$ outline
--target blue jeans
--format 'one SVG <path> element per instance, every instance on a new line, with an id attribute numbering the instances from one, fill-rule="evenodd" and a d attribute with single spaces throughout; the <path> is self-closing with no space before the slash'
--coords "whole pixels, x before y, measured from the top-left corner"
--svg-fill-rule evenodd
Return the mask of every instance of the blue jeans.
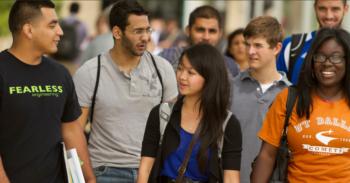
<path id="1" fill-rule="evenodd" d="M 93 169 L 96 177 L 97 183 L 135 183 L 137 178 L 137 173 L 138 169 L 136 168 L 119 168 L 111 167 L 101 166 Z"/>

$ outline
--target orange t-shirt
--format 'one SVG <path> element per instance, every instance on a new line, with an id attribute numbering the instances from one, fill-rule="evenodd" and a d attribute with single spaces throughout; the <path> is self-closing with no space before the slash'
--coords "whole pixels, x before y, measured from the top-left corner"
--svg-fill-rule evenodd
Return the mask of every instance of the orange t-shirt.
<path id="1" fill-rule="evenodd" d="M 350 183 L 350 109 L 345 99 L 343 99 L 333 102 L 328 102 L 321 99 L 317 96 L 313 94 L 313 110 L 308 121 L 305 117 L 299 119 L 296 113 L 296 104 L 293 110 L 290 120 L 290 124 L 287 130 L 288 146 L 292 154 L 290 160 L 288 167 L 288 178 L 289 182 L 294 183 L 304 182 L 311 183 L 317 182 Z M 266 116 L 261 129 L 258 135 L 262 140 L 278 148 L 283 128 L 288 91 L 286 88 L 277 96 Z"/>

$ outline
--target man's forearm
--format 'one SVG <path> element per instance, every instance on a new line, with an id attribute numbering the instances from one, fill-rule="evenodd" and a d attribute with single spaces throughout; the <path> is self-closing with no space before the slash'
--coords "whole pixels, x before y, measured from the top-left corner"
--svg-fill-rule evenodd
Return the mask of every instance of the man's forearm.
<path id="1" fill-rule="evenodd" d="M 10 183 L 10 182 L 7 176 L 4 168 L 3 165 L 2 160 L 0 155 L 0 182 L 3 183 Z"/>
<path id="2" fill-rule="evenodd" d="M 71 122 L 73 123 L 68 123 L 63 125 L 62 129 L 62 133 L 65 144 L 67 149 L 76 148 L 79 157 L 83 162 L 82 168 L 83 172 L 85 178 L 87 183 L 92 183 L 96 181 L 95 178 L 91 165 L 88 152 L 87 149 L 87 145 L 85 136 L 82 128 L 78 122 Z"/>

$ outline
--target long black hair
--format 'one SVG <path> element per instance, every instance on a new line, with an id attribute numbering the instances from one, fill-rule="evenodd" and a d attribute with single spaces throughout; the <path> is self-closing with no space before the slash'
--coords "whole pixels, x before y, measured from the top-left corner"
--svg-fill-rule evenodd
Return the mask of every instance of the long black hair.
<path id="1" fill-rule="evenodd" d="M 201 144 L 197 158 L 199 167 L 202 172 L 205 172 L 208 160 L 208 148 L 212 149 L 216 147 L 218 140 L 222 137 L 223 133 L 222 125 L 227 115 L 227 110 L 230 102 L 229 99 L 230 87 L 227 70 L 223 56 L 216 48 L 208 44 L 200 44 L 193 46 L 183 52 L 180 58 L 180 63 L 182 62 L 182 58 L 186 56 L 192 66 L 205 80 L 201 95 L 198 102 L 200 102 L 200 111 L 202 112 L 202 116 L 200 124 L 200 130 L 199 139 L 201 140 Z"/>
<path id="2" fill-rule="evenodd" d="M 299 98 L 297 108 L 297 113 L 299 117 L 307 116 L 306 117 L 308 120 L 313 107 L 312 104 L 311 92 L 318 87 L 318 81 L 314 75 L 314 65 L 313 56 L 326 41 L 333 39 L 343 48 L 345 55 L 346 71 L 345 76 L 342 82 L 343 90 L 345 94 L 348 105 L 350 108 L 350 63 L 350 34 L 346 30 L 339 28 L 323 28 L 318 31 L 316 36 L 308 53 L 304 61 L 304 64 L 300 73 L 300 77 L 298 81 L 297 87 L 299 95 Z"/>

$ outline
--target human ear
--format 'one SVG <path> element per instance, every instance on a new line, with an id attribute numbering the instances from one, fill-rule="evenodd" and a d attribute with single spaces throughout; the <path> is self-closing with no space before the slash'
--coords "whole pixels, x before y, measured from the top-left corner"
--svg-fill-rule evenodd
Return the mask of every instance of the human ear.
<path id="1" fill-rule="evenodd" d="M 275 47 L 274 50 L 274 54 L 277 56 L 281 50 L 282 46 L 282 43 L 280 42 L 278 42 Z"/>
<path id="2" fill-rule="evenodd" d="M 22 31 L 26 38 L 27 37 L 28 39 L 32 39 L 33 35 L 33 28 L 31 24 L 27 23 L 23 25 L 22 30 Z"/>
<path id="3" fill-rule="evenodd" d="M 347 3 L 344 7 L 344 12 L 347 13 L 349 8 L 349 5 Z"/>
<path id="4" fill-rule="evenodd" d="M 116 40 L 121 39 L 122 32 L 120 28 L 118 26 L 114 26 L 112 29 L 112 32 L 113 36 Z"/>

